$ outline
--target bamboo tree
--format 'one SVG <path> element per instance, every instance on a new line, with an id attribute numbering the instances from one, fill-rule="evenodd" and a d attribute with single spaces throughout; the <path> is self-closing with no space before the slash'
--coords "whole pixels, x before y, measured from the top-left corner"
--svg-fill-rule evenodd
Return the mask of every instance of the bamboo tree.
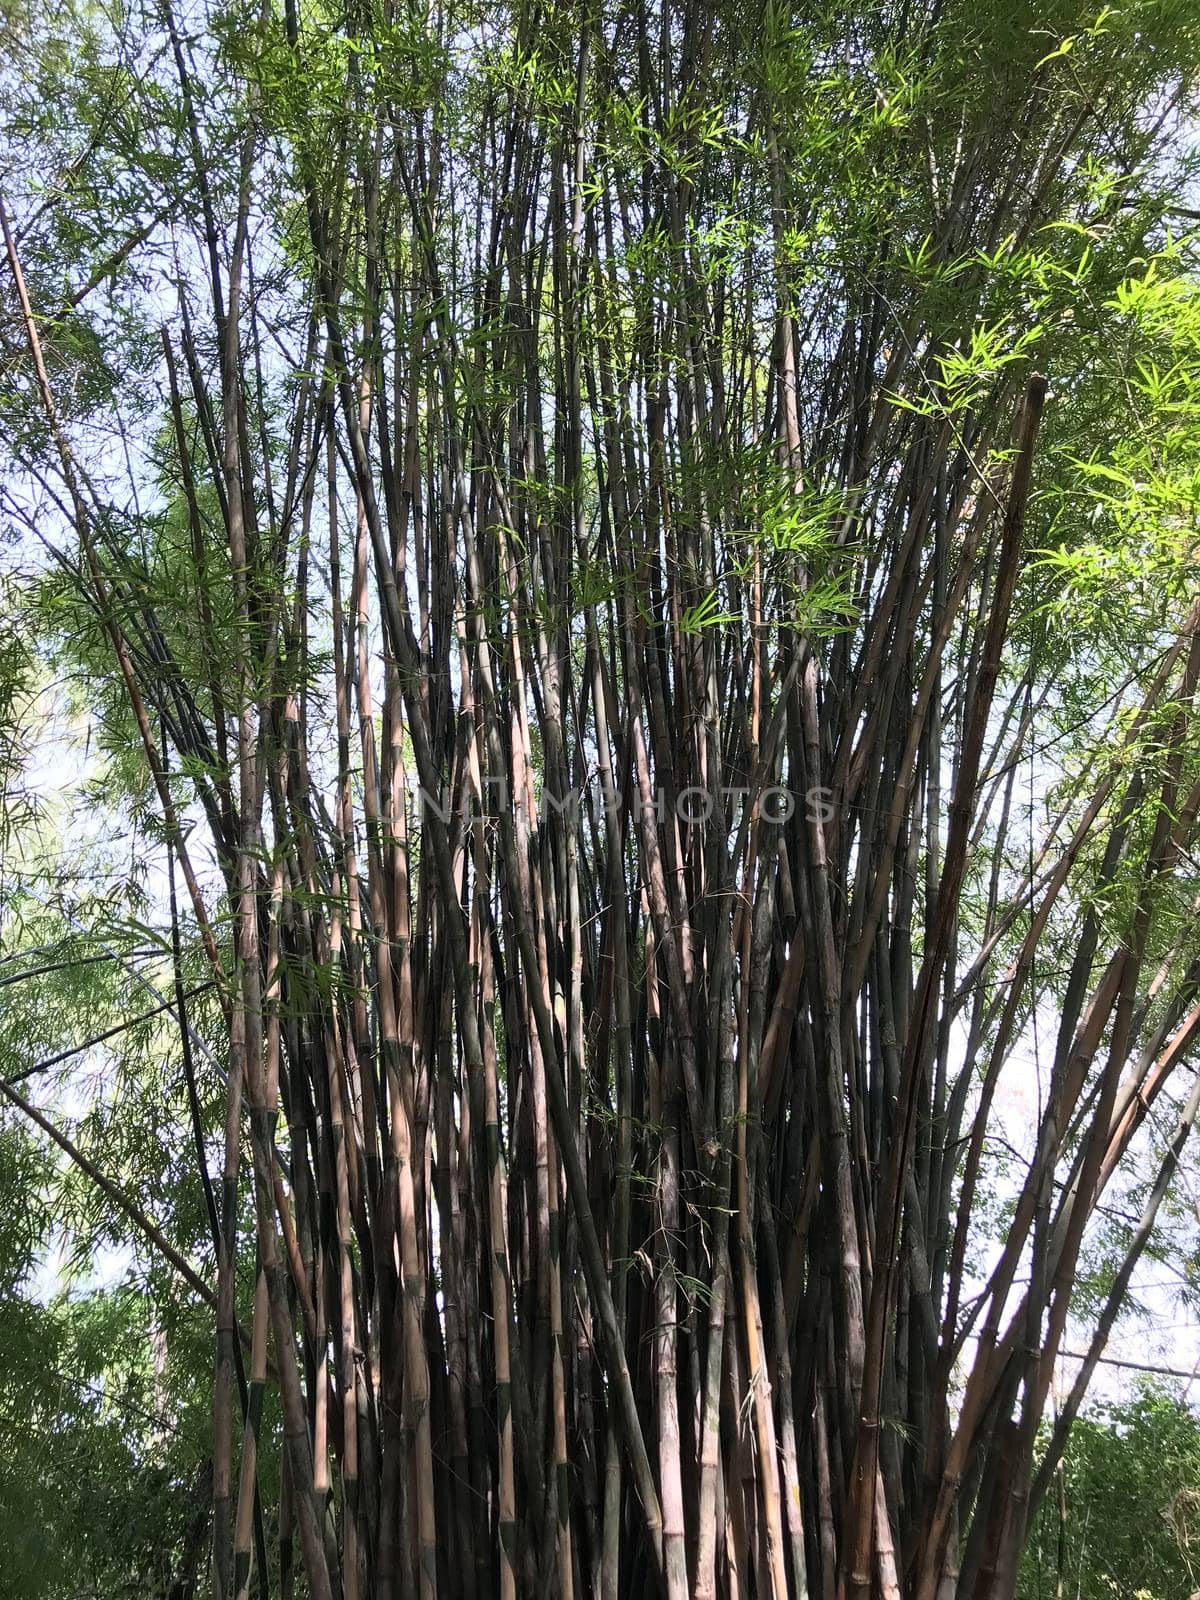
<path id="1" fill-rule="evenodd" d="M 292 1593 L 294 1533 L 309 1594 L 357 1600 L 484 1596 L 1005 1596 L 1088 1380 L 1082 1376 L 1044 1450 L 1038 1428 L 1106 1203 L 1145 1159 L 1154 1175 L 1089 1347 L 1089 1377 L 1158 1218 L 1196 1109 L 1178 1088 L 1197 1025 L 1191 858 L 1197 828 L 1194 365 L 1200 334 L 1191 239 L 1178 240 L 1180 128 L 1195 84 L 1190 30 L 1166 8 L 1026 15 L 958 5 L 805 15 L 781 6 L 357 7 L 344 15 L 294 1 L 178 20 L 156 9 L 167 52 L 125 88 L 154 141 L 140 214 L 78 262 L 63 306 L 48 267 L 63 221 L 22 191 L 4 236 L 20 314 L 14 457 L 46 507 L 77 658 L 142 762 L 192 919 L 174 918 L 173 966 L 188 1098 L 180 1142 L 209 1178 L 182 963 L 205 964 L 215 989 L 223 1168 L 210 1274 L 11 1082 L 0 1085 L 214 1311 L 212 1591 Z M 156 338 L 139 353 L 156 432 L 121 484 L 72 380 L 87 327 L 133 380 L 135 339 L 81 320 L 101 282 L 131 324 L 149 302 Z M 1006 1168 L 995 1137 L 1014 1078 L 1053 1020 L 1055 1040 L 1027 1140 Z M 128 130 L 100 124 L 85 158 L 100 236 L 102 174 L 134 169 Z M 243 1338 L 251 1358 L 239 1453 L 232 1406 Z M 1147 1112 L 1160 1101 L 1179 1122 L 1162 1151 Z M 251 1531 L 277 1514 L 277 1569 Z"/>

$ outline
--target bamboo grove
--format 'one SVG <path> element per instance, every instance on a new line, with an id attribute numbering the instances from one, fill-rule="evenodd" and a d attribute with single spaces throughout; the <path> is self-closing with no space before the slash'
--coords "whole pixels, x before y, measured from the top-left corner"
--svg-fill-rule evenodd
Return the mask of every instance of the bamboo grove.
<path id="1" fill-rule="evenodd" d="M 576 4 L 380 0 L 185 9 L 157 0 L 143 11 L 77 14 L 91 98 L 57 127 L 26 118 L 8 149 L 58 151 L 54 177 L 8 160 L 5 182 L 6 517 L 60 585 L 62 633 L 143 782 L 134 825 L 169 864 L 160 900 L 182 1085 L 175 1139 L 205 1197 L 208 1236 L 171 1238 L 158 1206 L 74 1144 L 30 1085 L 0 1085 L 10 1110 L 36 1118 L 208 1308 L 213 1331 L 210 1544 L 181 1593 L 386 1600 L 570 1597 L 1003 1597 L 1198 1111 L 1189 1054 L 1200 1016 L 1194 889 L 1197 807 L 1194 381 L 1199 341 L 1182 191 L 1196 26 L 1187 6 L 892 4 L 801 13 L 780 0 L 581 0 Z M 1138 1204 L 1103 1288 L 1077 1296 L 1108 1197 Z M 1043 1426 L 1062 1351 L 1083 1344 L 1049 1429 Z M 1004 1145 L 1014 1083 L 1026 1088 L 1024 1145 Z"/>

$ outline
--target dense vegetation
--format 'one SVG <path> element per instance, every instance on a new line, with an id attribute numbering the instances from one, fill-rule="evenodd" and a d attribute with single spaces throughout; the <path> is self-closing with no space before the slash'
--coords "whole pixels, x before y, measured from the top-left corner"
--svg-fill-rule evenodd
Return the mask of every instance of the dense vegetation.
<path id="1" fill-rule="evenodd" d="M 1021 1600 L 1048 1600 L 1052 1596 L 1127 1596 L 1140 1600 L 1190 1600 L 1200 1580 L 1198 1469 L 1200 1462 L 1200 1431 L 1194 1411 L 1166 1392 L 1151 1387 L 1123 1404 L 1108 1404 L 1076 1422 L 1052 1492 L 1047 1497 L 1031 1533 L 1018 1591 Z"/>
<path id="2" fill-rule="evenodd" d="M 1199 1026 L 1200 288 L 1195 277 L 1194 124 L 1200 14 L 1189 0 L 787 6 L 782 0 L 579 0 L 575 3 L 11 0 L 4 11 L 0 478 L 6 630 L 0 643 L 2 1248 L 6 1458 L 0 1472 L 0 1554 L 12 1593 L 376 1597 L 973 1597 L 1108 1592 L 1150 1563 L 1171 1596 L 1188 1570 L 1190 1414 L 1163 1400 L 1070 1430 L 1147 1253 L 1195 1254 L 1195 1228 L 1175 1184 L 1200 1099 L 1191 1053 Z M 1126 1444 L 1176 1461 L 1169 1543 L 1097 1554 L 1086 1532 L 1144 1471 L 1121 1463 Z"/>

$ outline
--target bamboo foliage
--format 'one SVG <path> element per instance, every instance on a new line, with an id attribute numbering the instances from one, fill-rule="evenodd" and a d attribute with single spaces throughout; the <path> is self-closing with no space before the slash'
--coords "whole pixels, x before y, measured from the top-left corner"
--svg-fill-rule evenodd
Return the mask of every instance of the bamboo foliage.
<path id="1" fill-rule="evenodd" d="M 174 919 L 181 1034 L 187 1047 L 180 940 L 199 946 L 219 994 L 226 1116 L 214 1232 L 212 1595 L 294 1594 L 292 1539 L 315 1600 L 454 1596 L 1006 1597 L 1085 1380 L 1047 1443 L 1037 1434 L 1098 1209 L 1189 1049 L 1198 1023 L 1195 936 L 1183 923 L 1200 795 L 1194 724 L 1200 613 L 1187 584 L 1164 584 L 1145 634 L 1127 646 L 1128 691 L 1038 816 L 1017 783 L 1052 787 L 1056 679 L 1084 682 L 1086 661 L 1047 619 L 1044 547 L 1083 537 L 1047 509 L 1119 393 L 1106 356 L 1138 258 L 1163 240 L 1146 171 L 1166 159 L 1187 31 L 1150 6 L 1105 27 L 1055 7 L 1054 51 L 1033 23 L 938 6 L 813 22 L 778 5 L 300 6 L 182 17 L 166 2 L 146 22 L 166 42 L 145 82 L 167 84 L 179 114 L 160 176 L 172 260 L 156 281 L 164 428 L 159 495 L 177 511 L 186 594 L 155 583 L 56 395 L 56 323 L 30 299 L 17 232 L 4 233 L 43 440 L 78 544 L 77 593 L 105 631 L 109 675 L 133 720 L 188 899 Z M 1099 1324 L 1099 1354 L 1198 1109 L 1192 1093 Z M 995 1146 L 1013 1081 L 1026 1081 L 1037 1058 L 1028 1155 L 1003 1179 Z M 1086 272 L 1108 319 L 1084 330 L 1062 320 Z M 987 95 L 967 96 L 958 38 L 989 60 Z M 1162 64 L 1135 61 L 1114 29 L 1155 30 Z M 1112 107 L 1109 187 L 1093 182 L 1101 105 Z M 990 1255 L 984 1200 L 1008 1184 L 1006 1229 Z M 279 1390 L 281 1437 L 261 1426 L 265 1386 Z"/>

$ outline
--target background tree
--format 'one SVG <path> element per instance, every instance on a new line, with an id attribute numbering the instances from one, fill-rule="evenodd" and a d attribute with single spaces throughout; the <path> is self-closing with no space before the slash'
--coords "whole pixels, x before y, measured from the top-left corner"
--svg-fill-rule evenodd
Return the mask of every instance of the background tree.
<path id="1" fill-rule="evenodd" d="M 1130 1401 L 1103 1405 L 1075 1425 L 1055 1486 L 1037 1517 L 1023 1564 L 1018 1592 L 1022 1597 L 1140 1595 L 1188 1600 L 1196 1585 L 1197 1482 L 1200 1448 L 1194 1411 L 1166 1388 L 1150 1386 Z"/>

